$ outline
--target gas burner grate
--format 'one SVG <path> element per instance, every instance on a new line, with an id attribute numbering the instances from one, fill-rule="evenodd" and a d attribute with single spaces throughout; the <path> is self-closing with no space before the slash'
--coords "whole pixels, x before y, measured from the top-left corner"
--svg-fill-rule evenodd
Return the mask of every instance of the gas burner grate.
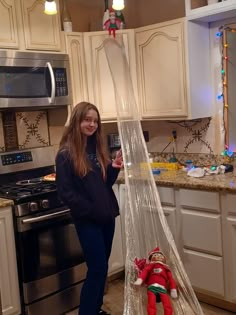
<path id="1" fill-rule="evenodd" d="M 52 192 L 56 190 L 56 183 L 51 183 L 39 181 L 36 183 L 37 182 L 32 180 L 31 179 L 30 184 L 28 180 L 26 181 L 21 181 L 23 182 L 27 182 L 27 185 L 21 184 L 19 186 L 19 182 L 11 184 L 12 185 L 4 185 L 0 186 L 0 197 L 4 198 L 13 198 L 11 199 L 18 198 L 16 199 L 23 198 L 29 196 L 33 197 L 38 195 L 39 194 L 44 193 L 48 193 Z"/>
<path id="2" fill-rule="evenodd" d="M 24 180 L 16 182 L 16 185 L 23 186 L 34 185 L 38 185 L 36 184 L 42 183 L 42 179 L 38 178 L 36 178 L 34 179 Z"/>

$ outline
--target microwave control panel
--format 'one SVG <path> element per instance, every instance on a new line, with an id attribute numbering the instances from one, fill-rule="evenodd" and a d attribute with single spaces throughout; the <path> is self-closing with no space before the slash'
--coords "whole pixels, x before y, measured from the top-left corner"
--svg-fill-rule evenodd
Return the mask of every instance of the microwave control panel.
<path id="1" fill-rule="evenodd" d="M 55 70 L 54 68 L 54 73 L 56 85 L 56 96 L 67 96 L 68 94 L 67 82 L 66 69 L 62 68 L 56 68 Z"/>
<path id="2" fill-rule="evenodd" d="M 5 154 L 1 156 L 2 163 L 3 167 L 5 165 L 11 165 L 21 163 L 30 162 L 34 159 L 32 159 L 32 154 L 29 150 L 28 152 L 24 152 L 8 154 Z"/>

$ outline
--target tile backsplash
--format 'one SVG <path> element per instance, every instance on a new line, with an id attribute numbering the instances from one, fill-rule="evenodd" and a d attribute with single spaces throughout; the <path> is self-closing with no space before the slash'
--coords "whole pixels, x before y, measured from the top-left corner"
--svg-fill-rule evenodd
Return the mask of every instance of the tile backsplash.
<path id="1" fill-rule="evenodd" d="M 50 144 L 49 137 L 49 131 L 48 124 L 47 111 L 18 112 L 13 112 L 10 111 L 6 112 L 2 112 L 0 118 L 0 149 L 2 152 L 16 149 L 23 149 L 39 147 L 47 146 Z"/>
<path id="2" fill-rule="evenodd" d="M 167 153 L 173 151 L 173 145 L 171 144 L 167 146 L 172 136 L 172 132 L 174 129 L 177 133 L 176 150 L 177 153 L 192 153 L 215 154 L 220 154 L 224 148 L 223 133 L 221 124 L 219 119 L 215 116 L 214 118 L 205 118 L 196 120 L 180 121 L 172 120 L 174 121 L 142 121 L 141 123 L 143 131 L 148 131 L 149 135 L 149 140 L 147 143 L 147 148 L 149 152 L 163 152 Z M 105 135 L 112 133 L 117 133 L 117 125 L 114 123 L 103 124 Z"/>
<path id="3" fill-rule="evenodd" d="M 49 146 L 49 136 L 47 116 L 47 111 L 34 111 L 32 112 L 16 112 L 16 123 L 19 149 L 32 148 L 36 147 Z"/>
<path id="4" fill-rule="evenodd" d="M 173 130 L 177 131 L 176 153 L 192 153 L 215 154 L 219 154 L 224 150 L 223 135 L 224 135 L 220 118 L 215 115 L 213 118 L 205 118 L 192 121 L 141 121 L 143 131 L 148 131 L 149 135 L 149 140 L 147 146 L 149 152 L 159 152 L 167 153 L 173 151 L 173 144 L 169 145 L 163 152 L 163 150 L 169 142 Z M 25 112 L 14 112 L 17 135 L 18 149 L 21 149 L 53 145 L 55 149 L 55 153 L 57 152 L 59 143 L 66 123 L 68 114 L 67 109 L 56 109 L 52 110 L 48 110 Z M 4 139 L 3 125 L 2 120 L 2 113 L 0 113 L 0 152 L 7 151 Z M 117 123 L 103 123 L 104 134 L 117 133 Z"/>

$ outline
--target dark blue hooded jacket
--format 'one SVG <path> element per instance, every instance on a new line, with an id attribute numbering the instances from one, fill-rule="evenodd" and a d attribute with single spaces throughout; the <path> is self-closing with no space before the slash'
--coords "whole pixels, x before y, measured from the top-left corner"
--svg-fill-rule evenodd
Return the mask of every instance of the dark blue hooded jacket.
<path id="1" fill-rule="evenodd" d="M 107 170 L 107 177 L 105 182 L 102 176 L 101 169 L 96 157 L 96 147 L 93 145 L 88 145 L 86 150 L 93 169 L 85 176 L 81 177 L 75 174 L 73 164 L 66 149 L 60 150 L 57 155 L 56 160 L 56 177 L 57 189 L 59 197 L 70 209 L 74 221 L 82 220 L 84 221 L 91 220 L 99 224 L 104 224 L 109 222 L 119 214 L 119 210 L 118 203 L 112 188 L 119 174 L 119 169 L 113 168 L 111 164 L 108 165 Z"/>

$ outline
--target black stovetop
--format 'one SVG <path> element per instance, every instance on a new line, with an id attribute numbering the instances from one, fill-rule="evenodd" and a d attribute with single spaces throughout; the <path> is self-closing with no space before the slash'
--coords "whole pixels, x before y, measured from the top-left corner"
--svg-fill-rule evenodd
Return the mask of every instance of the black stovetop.
<path id="1" fill-rule="evenodd" d="M 14 201 L 14 202 L 18 204 L 22 202 L 28 201 L 32 201 L 38 199 L 42 196 L 46 195 L 48 196 L 52 193 L 56 193 L 56 185 L 55 181 L 44 181 L 43 178 L 44 176 L 54 172 L 55 170 L 53 166 L 49 166 L 51 167 L 47 167 L 31 170 L 14 173 L 5 174 L 0 176 L 0 198 L 10 199 Z"/>
<path id="2" fill-rule="evenodd" d="M 54 182 L 47 182 L 41 181 L 38 179 L 34 179 L 30 180 L 26 180 L 15 183 L 12 183 L 4 185 L 0 185 L 0 197 L 2 198 L 11 199 L 19 202 L 21 199 L 25 199 L 27 197 L 32 200 L 38 197 L 39 195 L 56 191 L 56 183 Z"/>

